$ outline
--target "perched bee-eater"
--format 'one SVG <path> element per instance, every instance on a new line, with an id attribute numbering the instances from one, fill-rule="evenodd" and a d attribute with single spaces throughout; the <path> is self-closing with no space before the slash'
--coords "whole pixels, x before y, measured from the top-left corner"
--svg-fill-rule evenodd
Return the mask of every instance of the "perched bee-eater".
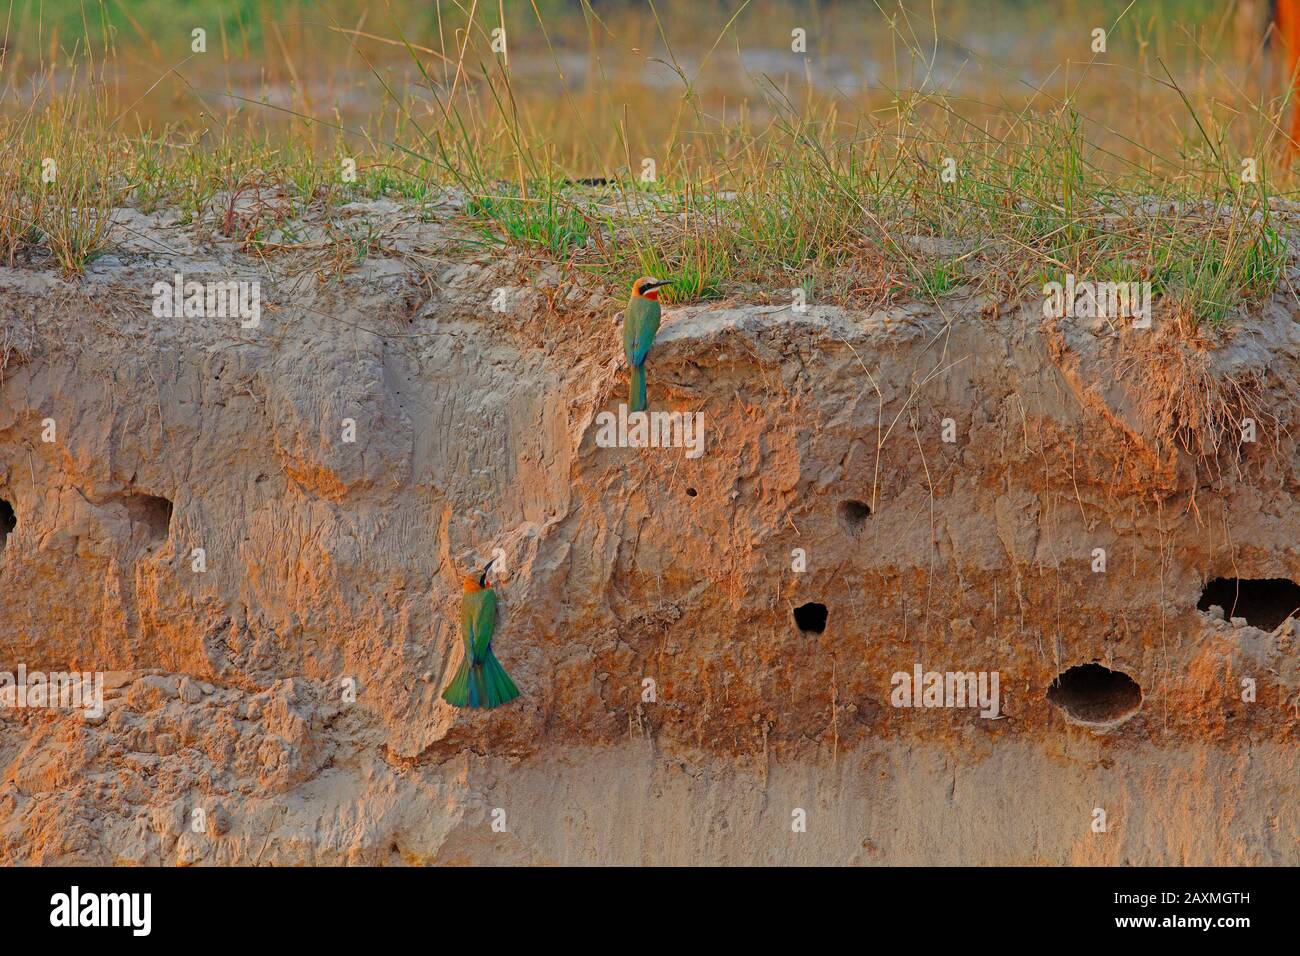
<path id="1" fill-rule="evenodd" d="M 453 706 L 464 708 L 493 708 L 519 697 L 519 691 L 493 653 L 491 645 L 496 619 L 497 597 L 486 577 L 493 561 L 489 561 L 477 579 L 472 573 L 464 578 L 461 614 L 461 627 L 464 646 L 464 659 L 441 696 Z"/>
<path id="2" fill-rule="evenodd" d="M 623 340 L 625 353 L 631 367 L 628 412 L 646 411 L 647 407 L 647 389 L 645 363 L 660 325 L 661 313 L 657 289 L 671 284 L 671 280 L 657 280 L 651 277 L 641 277 L 634 283 L 629 304 L 624 314 Z"/>

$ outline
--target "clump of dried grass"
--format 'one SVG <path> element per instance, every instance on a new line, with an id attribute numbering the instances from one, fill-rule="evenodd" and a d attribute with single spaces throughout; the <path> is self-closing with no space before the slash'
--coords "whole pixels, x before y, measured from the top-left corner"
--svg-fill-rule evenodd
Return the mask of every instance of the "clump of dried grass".
<path id="1" fill-rule="evenodd" d="M 1225 468 L 1239 469 L 1249 443 L 1243 437 L 1252 421 L 1254 441 L 1265 449 L 1276 448 L 1279 420 L 1267 410 L 1263 397 L 1267 383 L 1265 371 L 1254 367 L 1230 373 L 1216 367 L 1213 338 L 1202 333 L 1190 333 L 1169 322 L 1162 331 L 1156 331 L 1145 344 L 1130 352 L 1119 373 L 1142 396 L 1141 409 L 1156 442 L 1168 443 L 1192 457 L 1197 464 L 1220 476 Z"/>

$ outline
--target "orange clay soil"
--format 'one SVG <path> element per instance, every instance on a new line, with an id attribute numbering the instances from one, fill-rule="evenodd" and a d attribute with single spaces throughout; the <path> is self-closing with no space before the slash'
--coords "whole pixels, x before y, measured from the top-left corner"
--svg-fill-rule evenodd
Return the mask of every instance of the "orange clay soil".
<path id="1" fill-rule="evenodd" d="M 627 399 L 617 312 L 623 302 L 506 256 L 471 261 L 448 251 L 446 222 L 383 204 L 380 215 L 392 243 L 340 279 L 284 257 L 263 263 L 162 216 L 122 210 L 112 252 L 73 281 L 38 263 L 0 270 L 0 500 L 13 508 L 0 557 L 0 669 L 106 671 L 104 715 L 0 708 L 0 862 L 211 863 L 466 862 L 1297 863 L 1297 637 L 1281 606 L 1300 575 L 1300 461 L 1294 438 L 1300 349 L 1294 316 L 1282 296 L 1240 319 L 1235 334 L 1192 342 L 1157 310 L 1151 331 L 1043 317 L 1039 298 L 1005 304 L 964 293 L 867 314 L 827 307 L 669 306 L 648 366 L 651 409 L 703 413 L 705 449 L 600 447 L 597 416 Z M 456 711 L 438 697 L 460 658 L 460 579 L 500 550 L 496 653 L 523 696 L 495 711 Z M 246 330 L 233 318 L 154 318 L 151 287 L 180 271 L 187 280 L 259 279 L 262 321 Z M 895 674 L 922 671 L 998 673 L 999 708 L 894 706 Z M 1214 578 L 1277 582 L 1233 588 L 1232 622 L 1204 587 Z M 1095 808 L 1106 810 L 1108 832 L 1092 832 Z"/>

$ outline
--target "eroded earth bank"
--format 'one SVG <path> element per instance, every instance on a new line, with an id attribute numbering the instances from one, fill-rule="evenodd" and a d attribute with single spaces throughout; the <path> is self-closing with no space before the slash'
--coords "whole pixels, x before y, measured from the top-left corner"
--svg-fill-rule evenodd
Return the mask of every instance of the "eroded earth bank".
<path id="1" fill-rule="evenodd" d="M 1233 335 L 1197 344 L 1158 312 L 1150 331 L 1093 320 L 1044 320 L 1039 299 L 1005 304 L 968 292 L 872 312 L 731 303 L 669 308 L 649 365 L 651 407 L 704 414 L 704 449 L 600 447 L 596 415 L 627 400 L 616 302 L 524 260 L 453 250 L 446 217 L 378 202 L 343 212 L 382 220 L 383 243 L 353 268 L 254 255 L 160 214 L 121 210 L 110 253 L 70 280 L 42 261 L 0 269 L 0 670 L 105 672 L 102 716 L 35 707 L 0 709 L 0 863 L 751 863 L 1300 864 L 1297 788 L 1298 670 L 1289 589 L 1300 580 L 1300 454 L 1295 443 L 1300 326 L 1284 295 L 1242 319 Z M 455 711 L 438 697 L 459 659 L 460 578 L 502 549 L 496 653 L 524 694 L 496 711 Z M 259 280 L 261 319 L 154 316 L 154 284 L 181 273 L 186 281 Z M 999 708 L 894 706 L 894 674 L 997 671 Z"/>

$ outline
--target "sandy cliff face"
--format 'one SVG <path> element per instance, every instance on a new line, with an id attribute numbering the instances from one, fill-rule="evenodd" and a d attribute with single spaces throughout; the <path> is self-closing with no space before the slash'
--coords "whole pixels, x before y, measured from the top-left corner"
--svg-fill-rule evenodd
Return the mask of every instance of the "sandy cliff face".
<path id="1" fill-rule="evenodd" d="M 340 278 L 308 262 L 256 259 L 160 216 L 122 211 L 114 251 L 74 281 L 32 265 L 0 270 L 0 499 L 13 509 L 0 558 L 0 669 L 105 672 L 102 717 L 32 707 L 0 709 L 0 860 L 11 863 L 845 862 L 866 863 L 1297 863 L 1297 661 L 1283 580 L 1300 581 L 1300 461 L 1294 440 L 1300 329 L 1279 298 L 1213 350 L 1190 348 L 1160 324 L 1146 332 L 1089 320 L 1044 321 L 1037 301 L 1012 307 L 965 295 L 873 313 L 732 305 L 669 309 L 649 366 L 652 408 L 703 413 L 705 449 L 600 447 L 598 415 L 627 399 L 615 303 L 508 259 L 470 261 L 450 247 L 446 221 L 379 203 L 352 212 L 385 219 L 388 246 Z M 459 577 L 502 549 L 497 653 L 524 696 L 494 712 L 454 711 L 438 695 L 459 660 Z M 152 287 L 180 272 L 186 280 L 258 279 L 261 320 L 154 316 Z M 970 707 L 894 707 L 892 675 L 920 670 L 998 673 L 997 717 Z M 1224 620 L 1213 578 L 1278 581 L 1233 586 L 1237 620 Z M 1240 442 L 1244 418 L 1255 421 L 1256 442 Z"/>

